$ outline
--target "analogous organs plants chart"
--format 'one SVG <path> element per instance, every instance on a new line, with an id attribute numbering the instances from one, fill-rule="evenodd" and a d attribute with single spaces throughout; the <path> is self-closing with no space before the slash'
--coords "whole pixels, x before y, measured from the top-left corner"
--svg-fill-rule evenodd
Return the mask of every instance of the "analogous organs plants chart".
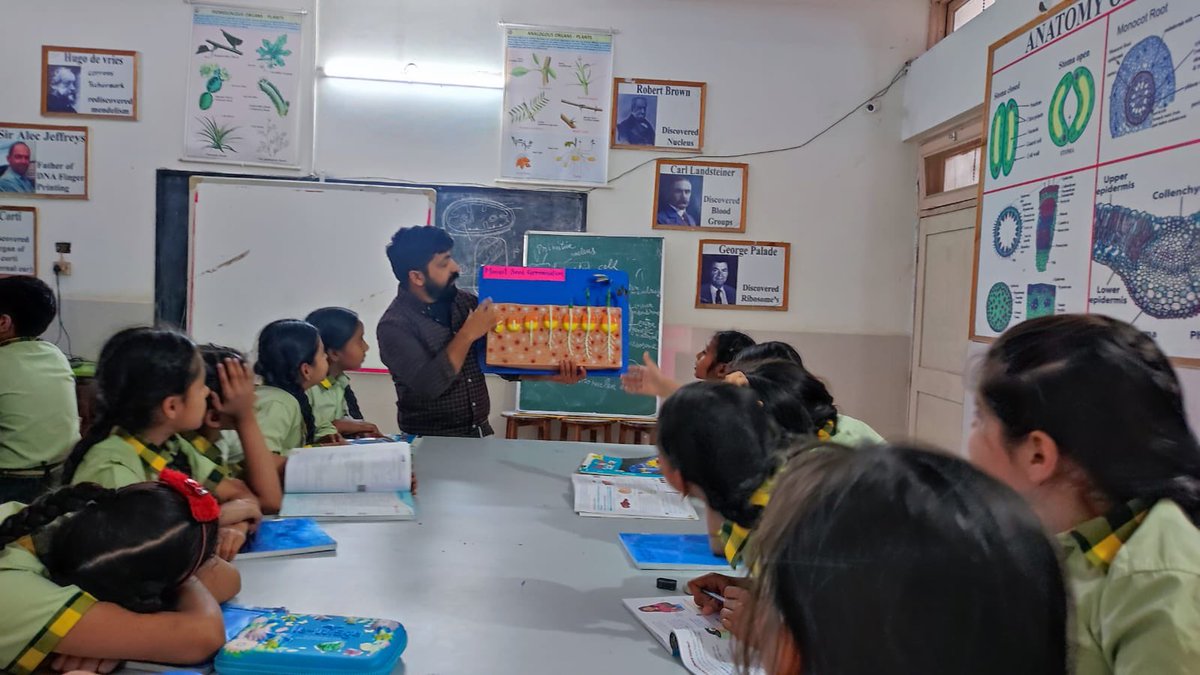
<path id="1" fill-rule="evenodd" d="M 1060 5 L 991 48 L 977 228 L 972 339 L 990 339 L 1025 319 L 1064 313 L 1099 313 L 1126 320 L 1152 335 L 1170 355 L 1186 365 L 1200 366 L 1200 3 L 1177 0 L 1076 0 Z"/>

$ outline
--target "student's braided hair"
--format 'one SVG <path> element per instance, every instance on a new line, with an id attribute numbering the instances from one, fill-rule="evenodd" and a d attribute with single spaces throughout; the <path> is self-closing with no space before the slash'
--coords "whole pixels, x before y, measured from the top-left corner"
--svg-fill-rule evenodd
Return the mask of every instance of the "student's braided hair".
<path id="1" fill-rule="evenodd" d="M 326 350 L 341 350 L 354 335 L 361 324 L 359 316 L 351 310 L 339 307 L 325 307 L 312 312 L 304 319 L 318 329 L 323 343 Z M 345 392 L 345 399 L 349 416 L 355 419 L 361 420 L 362 416 L 356 396 L 351 387 L 347 385 Z"/>
<path id="2" fill-rule="evenodd" d="M 311 405 L 302 386 L 299 368 L 304 364 L 315 364 L 318 349 L 321 345 L 319 332 L 314 326 L 304 321 L 292 319 L 286 319 L 271 322 L 260 333 L 257 350 L 258 357 L 253 370 L 261 377 L 264 384 L 282 389 L 292 395 L 300 407 L 304 425 L 304 444 L 310 444 L 314 442 L 315 422 Z"/>
<path id="3" fill-rule="evenodd" d="M 108 340 L 101 351 L 96 371 L 97 393 L 97 417 L 86 435 L 75 446 L 64 464 L 63 481 L 70 483 L 79 465 L 92 447 L 109 436 L 117 425 L 134 435 L 154 424 L 156 414 L 167 397 L 184 394 L 199 374 L 196 345 L 186 336 L 173 330 L 139 327 L 120 331 Z"/>
<path id="4" fill-rule="evenodd" d="M 55 583 L 62 585 L 76 585 L 99 600 L 115 603 L 135 612 L 158 612 L 174 606 L 178 587 L 214 554 L 217 542 L 218 521 L 199 522 L 193 518 L 186 498 L 165 483 L 138 483 L 112 491 L 92 483 L 82 483 L 47 493 L 19 512 L 0 522 L 0 545 L 6 545 L 28 534 L 34 537 L 36 554 Z"/>

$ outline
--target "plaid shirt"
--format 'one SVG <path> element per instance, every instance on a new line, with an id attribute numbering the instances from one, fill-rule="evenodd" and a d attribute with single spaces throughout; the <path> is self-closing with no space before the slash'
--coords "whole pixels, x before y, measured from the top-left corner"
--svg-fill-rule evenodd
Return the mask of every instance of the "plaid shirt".
<path id="1" fill-rule="evenodd" d="M 437 322 L 433 317 L 432 305 L 421 301 L 402 287 L 382 317 L 377 328 L 377 339 L 382 360 L 389 370 L 396 390 L 398 424 L 405 433 L 435 436 L 486 436 L 494 433 L 488 422 L 490 400 L 477 355 L 487 338 L 477 340 L 458 373 L 453 369 L 445 349 L 478 303 L 477 297 L 461 290 L 452 301 L 449 327 Z"/>
<path id="2" fill-rule="evenodd" d="M 1144 500 L 1134 499 L 1127 503 L 1117 505 L 1109 513 L 1081 524 L 1065 535 L 1072 539 L 1090 564 L 1106 571 L 1124 543 L 1130 539 L 1149 512 L 1149 507 Z"/>

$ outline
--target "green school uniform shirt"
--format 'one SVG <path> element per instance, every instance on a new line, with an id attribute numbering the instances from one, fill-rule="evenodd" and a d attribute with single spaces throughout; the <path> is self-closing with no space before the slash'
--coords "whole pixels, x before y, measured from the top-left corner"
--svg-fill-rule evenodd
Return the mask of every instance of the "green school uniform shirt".
<path id="1" fill-rule="evenodd" d="M 837 419 L 836 432 L 830 440 L 841 445 L 853 448 L 868 445 L 885 444 L 885 439 L 876 432 L 866 423 L 846 415 L 839 414 Z"/>
<path id="2" fill-rule="evenodd" d="M 336 420 L 343 419 L 348 416 L 348 408 L 346 402 L 346 390 L 350 382 L 347 374 L 343 373 L 332 379 L 327 378 L 320 383 L 307 390 L 306 395 L 312 408 L 315 426 L 314 439 L 338 433 L 333 423 Z"/>
<path id="3" fill-rule="evenodd" d="M 1058 537 L 1066 553 L 1064 568 L 1075 598 L 1074 675 L 1180 675 L 1200 673 L 1200 532 L 1178 505 L 1169 500 L 1161 500 L 1148 510 L 1136 501 L 1117 508 L 1106 516 L 1089 521 Z"/>
<path id="4" fill-rule="evenodd" d="M 213 462 L 224 476 L 237 478 L 242 474 L 243 468 L 239 462 L 229 462 L 228 457 L 228 450 L 223 430 L 215 441 L 210 441 L 198 432 L 192 432 L 176 435 L 175 440 L 181 446 L 185 444 L 191 447 L 191 449 Z"/>
<path id="5" fill-rule="evenodd" d="M 157 480 L 162 469 L 167 466 L 183 470 L 212 493 L 225 476 L 215 463 L 200 453 L 190 444 L 175 436 L 160 449 L 130 436 L 149 451 L 145 456 L 139 454 L 138 449 L 124 438 L 118 429 L 112 434 L 89 449 L 72 477 L 72 484 L 91 482 L 113 489 L 136 483 Z"/>
<path id="6" fill-rule="evenodd" d="M 256 387 L 256 398 L 255 411 L 257 420 L 267 446 L 271 451 L 286 457 L 291 451 L 304 445 L 305 435 L 303 416 L 299 404 L 291 394 L 279 388 L 263 385 Z"/>
<path id="7" fill-rule="evenodd" d="M 0 469 L 16 470 L 37 468 L 43 464 L 56 464 L 62 461 L 79 438 L 79 421 L 74 378 L 67 359 L 55 345 L 41 340 L 18 339 L 0 344 L 0 462 Z"/>
<path id="8" fill-rule="evenodd" d="M 33 552 L 27 537 L 5 546 L 0 553 L 0 596 L 3 600 L 4 611 L 0 613 L 0 666 L 4 672 L 25 675 L 34 672 L 56 648 L 58 644 L 96 602 L 95 598 L 75 586 L 60 586 L 49 579 L 45 567 Z M 0 521 L 23 508 L 22 504 L 11 502 L 0 505 Z"/>

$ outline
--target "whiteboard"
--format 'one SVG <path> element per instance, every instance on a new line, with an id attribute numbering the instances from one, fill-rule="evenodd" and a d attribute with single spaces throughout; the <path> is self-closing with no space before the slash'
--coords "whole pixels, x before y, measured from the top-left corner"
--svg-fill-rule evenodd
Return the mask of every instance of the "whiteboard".
<path id="1" fill-rule="evenodd" d="M 1179 365 L 1200 366 L 1200 116 L 1199 22 L 1194 21 L 1196 2 L 1162 4 L 1151 0 L 1111 0 L 1107 2 L 1065 2 L 990 47 L 987 79 L 986 114 L 977 223 L 971 337 L 985 342 L 1012 326 L 1030 318 L 1063 313 L 1099 313 L 1127 321 L 1149 334 Z"/>
<path id="2" fill-rule="evenodd" d="M 357 312 L 363 322 L 370 349 L 363 370 L 385 371 L 373 338 L 380 318 L 395 296 L 397 284 L 384 249 L 397 228 L 428 223 L 436 192 L 426 189 L 226 178 L 198 178 L 193 181 L 189 269 L 188 327 L 197 343 L 214 342 L 252 354 L 260 329 L 271 321 L 286 318 L 302 319 L 312 310 L 327 306 L 342 306 Z"/>

